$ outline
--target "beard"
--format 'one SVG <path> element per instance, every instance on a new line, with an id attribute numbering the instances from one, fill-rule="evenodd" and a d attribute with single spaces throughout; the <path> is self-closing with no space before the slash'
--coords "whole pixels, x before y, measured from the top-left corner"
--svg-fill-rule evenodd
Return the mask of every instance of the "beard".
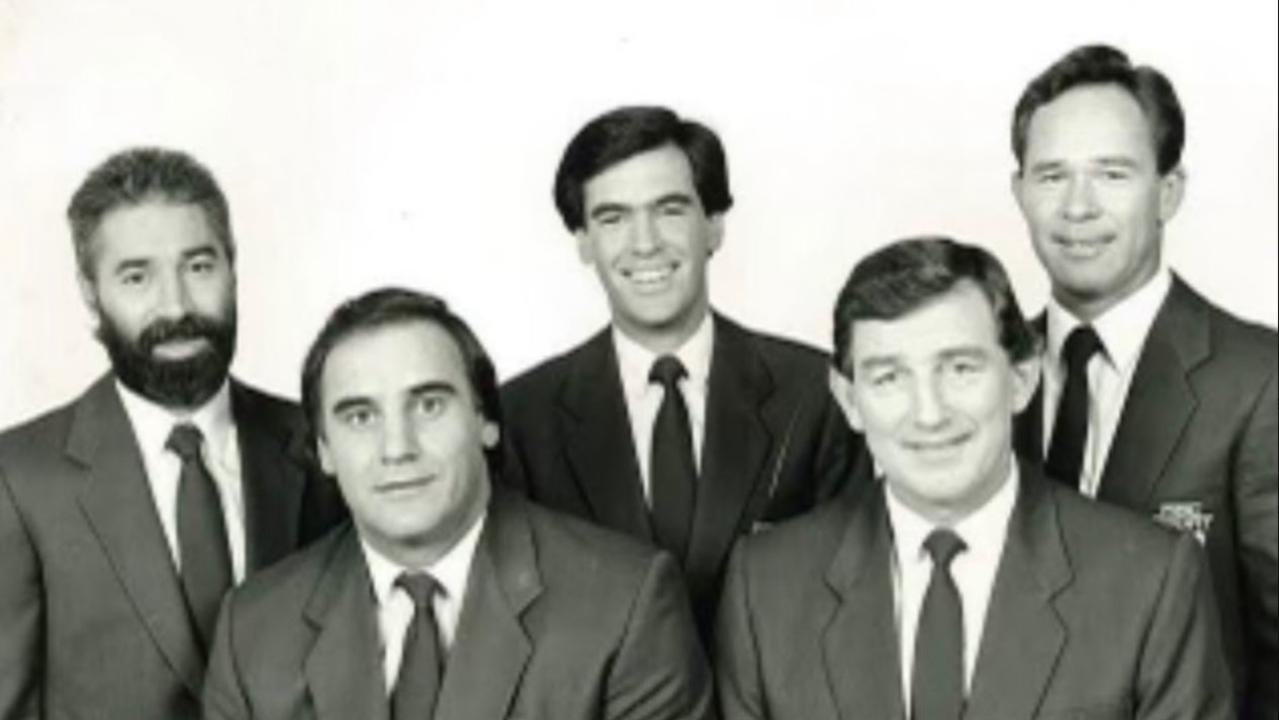
<path id="1" fill-rule="evenodd" d="M 124 385 L 145 398 L 169 408 L 190 409 L 197 407 L 213 396 L 225 382 L 234 353 L 236 333 L 236 313 L 233 304 L 222 318 L 189 314 L 175 320 L 158 320 L 145 327 L 136 340 L 130 339 L 106 314 L 102 314 L 96 334 L 110 357 L 115 374 Z M 153 350 L 164 342 L 203 339 L 208 343 L 199 353 L 188 358 L 173 360 L 156 357 Z"/>

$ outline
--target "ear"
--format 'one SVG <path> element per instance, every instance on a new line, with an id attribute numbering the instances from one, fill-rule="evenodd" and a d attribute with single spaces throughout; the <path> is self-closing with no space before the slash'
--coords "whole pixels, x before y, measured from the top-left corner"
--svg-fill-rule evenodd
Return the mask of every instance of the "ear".
<path id="1" fill-rule="evenodd" d="M 101 311 L 97 297 L 96 286 L 93 280 L 89 278 L 82 273 L 77 273 L 77 280 L 80 293 L 83 300 L 84 301 L 95 324 L 100 323 L 101 319 Z"/>
<path id="2" fill-rule="evenodd" d="M 1010 176 L 1010 189 L 1016 203 L 1023 214 L 1026 212 L 1023 196 L 1023 175 L 1021 169 L 1019 168 L 1013 171 Z"/>
<path id="3" fill-rule="evenodd" d="M 336 475 L 333 465 L 331 454 L 323 437 L 316 438 L 317 455 L 323 472 L 327 475 L 332 476 Z"/>
<path id="4" fill-rule="evenodd" d="M 708 218 L 710 229 L 710 235 L 708 239 L 708 256 L 713 256 L 719 249 L 722 243 L 724 232 L 725 218 L 724 213 L 717 213 Z"/>
<path id="5" fill-rule="evenodd" d="M 1026 359 L 1015 363 L 1010 367 L 1013 377 L 1013 414 L 1019 414 L 1028 406 L 1039 384 L 1041 369 L 1041 356 L 1038 352 Z"/>
<path id="6" fill-rule="evenodd" d="M 832 366 L 828 372 L 828 384 L 829 390 L 850 426 L 859 433 L 863 431 L 863 422 L 854 397 L 854 382 L 846 377 L 843 373 Z"/>
<path id="7" fill-rule="evenodd" d="M 595 257 L 593 241 L 584 227 L 574 231 L 574 236 L 577 244 L 577 248 L 580 261 L 584 264 L 590 266 L 594 265 Z"/>
<path id="8" fill-rule="evenodd" d="M 1186 181 L 1186 175 L 1183 167 L 1178 165 L 1163 176 L 1160 181 L 1159 208 L 1159 217 L 1161 224 L 1165 224 L 1171 220 L 1177 212 L 1183 199 Z"/>
<path id="9" fill-rule="evenodd" d="M 500 430 L 497 424 L 487 420 L 483 420 L 480 435 L 481 443 L 484 448 L 491 450 L 496 448 L 500 440 Z"/>

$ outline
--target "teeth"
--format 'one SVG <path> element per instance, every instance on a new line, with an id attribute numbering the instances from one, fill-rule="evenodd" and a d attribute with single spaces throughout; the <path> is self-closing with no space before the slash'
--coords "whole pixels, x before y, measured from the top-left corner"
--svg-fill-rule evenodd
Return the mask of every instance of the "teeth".
<path id="1" fill-rule="evenodd" d="M 665 268 L 634 270 L 629 273 L 631 280 L 640 284 L 655 284 L 665 281 L 672 274 L 673 268 L 669 267 Z"/>

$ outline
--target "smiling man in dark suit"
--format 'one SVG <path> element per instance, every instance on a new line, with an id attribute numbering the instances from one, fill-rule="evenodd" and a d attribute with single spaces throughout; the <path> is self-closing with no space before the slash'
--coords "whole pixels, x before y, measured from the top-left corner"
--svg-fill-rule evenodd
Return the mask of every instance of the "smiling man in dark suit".
<path id="1" fill-rule="evenodd" d="M 676 568 L 670 557 L 616 533 L 538 507 L 509 489 L 493 488 L 492 477 L 501 471 L 501 413 L 493 364 L 467 325 L 439 299 L 405 290 L 384 288 L 351 300 L 336 309 L 310 349 L 303 370 L 303 402 L 313 423 L 319 460 L 336 477 L 354 522 L 231 593 L 222 616 L 205 692 L 207 720 L 380 720 L 498 720 L 509 717 L 566 720 L 704 720 L 711 711 L 711 682 Z"/>
<path id="2" fill-rule="evenodd" d="M 700 627 L 708 635 L 724 563 L 734 538 L 756 527 L 805 511 L 843 486 L 860 449 L 825 389 L 825 357 L 813 348 L 750 331 L 710 309 L 707 275 L 709 261 L 722 244 L 731 197 L 724 149 L 713 130 L 661 107 L 623 107 L 597 117 L 580 130 L 566 148 L 555 179 L 554 196 L 564 224 L 575 235 L 581 260 L 596 271 L 609 302 L 612 325 L 570 352 L 546 362 L 503 386 L 503 401 L 508 417 L 509 480 L 537 501 L 658 544 L 678 557 L 686 573 Z"/>
<path id="3" fill-rule="evenodd" d="M 167 720 L 199 717 L 199 696 L 218 606 L 228 587 L 313 538 L 344 515 L 337 489 L 305 472 L 302 417 L 296 406 L 247 387 L 228 376 L 236 335 L 234 246 L 227 203 L 210 172 L 181 152 L 138 148 L 117 154 L 93 171 L 76 192 L 68 208 L 82 291 L 114 369 L 73 402 L 0 436 L 0 716 L 17 720 L 78 717 Z"/>
<path id="4" fill-rule="evenodd" d="M 1195 537 L 1207 548 L 1242 718 L 1275 718 L 1279 713 L 1279 445 L 1279 343 L 1274 330 L 1247 323 L 1212 305 L 1167 268 L 1163 257 L 1164 227 L 1178 211 L 1186 181 L 1181 159 L 1185 128 L 1181 106 L 1169 80 L 1155 68 L 1134 65 L 1115 48 L 1089 45 L 1067 54 L 1028 85 L 1015 109 L 1012 137 L 1018 168 L 1012 183 L 1036 252 L 1051 280 L 1052 293 L 1043 322 L 1045 337 L 1043 390 L 1019 421 L 1018 448 L 1025 457 L 1044 460 L 1049 475 L 1093 498 L 1126 506 Z"/>
<path id="5" fill-rule="evenodd" d="M 1232 701 L 1206 567 L 1198 544 L 1124 510 L 1095 503 L 1043 477 L 1035 465 L 1016 462 L 1011 443 L 1012 416 L 1028 403 L 1038 378 L 1037 346 L 999 262 L 983 250 L 942 238 L 897 241 L 859 262 L 840 295 L 835 312 L 836 369 L 831 381 L 852 423 L 862 432 L 883 478 L 812 513 L 740 542 L 729 570 L 717 636 L 716 665 L 724 720 L 851 720 L 882 717 L 922 720 L 1069 718 L 1231 718 Z"/>

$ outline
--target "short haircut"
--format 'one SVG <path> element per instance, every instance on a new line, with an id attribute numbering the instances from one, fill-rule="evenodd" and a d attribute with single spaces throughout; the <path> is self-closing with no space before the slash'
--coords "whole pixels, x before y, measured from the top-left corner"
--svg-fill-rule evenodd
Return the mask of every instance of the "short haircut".
<path id="1" fill-rule="evenodd" d="M 124 150 L 113 155 L 91 172 L 75 192 L 67 209 L 79 271 L 85 278 L 93 280 L 93 258 L 91 239 L 106 215 L 117 208 L 152 202 L 160 202 L 177 205 L 192 204 L 200 208 L 214 233 L 222 243 L 229 260 L 234 263 L 235 250 L 228 204 L 214 177 L 204 166 L 183 152 L 155 147 L 141 147 Z"/>
<path id="2" fill-rule="evenodd" d="M 302 404 L 310 428 L 312 444 L 322 435 L 323 400 L 321 382 L 328 357 L 340 343 L 358 334 L 390 326 L 420 322 L 430 323 L 444 330 L 452 339 L 461 354 L 472 391 L 479 404 L 479 410 L 486 419 L 501 428 L 502 420 L 496 371 L 489 355 L 465 321 L 453 312 L 443 300 L 432 295 L 401 288 L 389 287 L 374 290 L 344 302 L 329 317 L 308 351 L 303 364 L 301 383 Z M 485 460 L 495 478 L 501 466 L 502 453 L 500 447 L 485 448 Z"/>
<path id="3" fill-rule="evenodd" d="M 990 302 L 998 326 L 999 341 L 1013 362 L 1023 361 L 1038 352 L 1038 340 L 1022 314 L 1005 270 L 997 259 L 984 249 L 943 237 L 917 237 L 897 241 L 867 256 L 855 266 L 838 297 L 834 312 L 834 361 L 837 369 L 851 379 L 854 369 L 851 362 L 852 327 L 858 320 L 893 320 L 909 314 L 948 292 L 963 280 L 972 281 Z"/>
<path id="4" fill-rule="evenodd" d="M 1138 103 L 1151 129 L 1151 139 L 1160 175 L 1165 175 L 1179 165 L 1185 139 L 1185 122 L 1182 108 L 1171 82 L 1158 70 L 1149 66 L 1134 66 L 1123 51 L 1105 45 L 1089 45 L 1076 48 L 1049 67 L 1027 85 L 1015 108 L 1012 125 L 1012 148 L 1020 169 L 1024 162 L 1029 126 L 1035 111 L 1073 88 L 1090 85 L 1115 85 L 1127 91 Z"/>
<path id="5" fill-rule="evenodd" d="M 553 193 L 556 206 L 566 227 L 574 232 L 585 227 L 584 186 L 589 180 L 612 166 L 641 153 L 669 145 L 679 148 L 689 158 L 695 188 L 706 215 L 722 214 L 732 207 L 725 152 L 718 136 L 709 128 L 695 121 L 682 118 L 670 109 L 657 106 L 632 106 L 618 108 L 594 118 L 576 134 L 566 148 L 556 174 Z"/>

